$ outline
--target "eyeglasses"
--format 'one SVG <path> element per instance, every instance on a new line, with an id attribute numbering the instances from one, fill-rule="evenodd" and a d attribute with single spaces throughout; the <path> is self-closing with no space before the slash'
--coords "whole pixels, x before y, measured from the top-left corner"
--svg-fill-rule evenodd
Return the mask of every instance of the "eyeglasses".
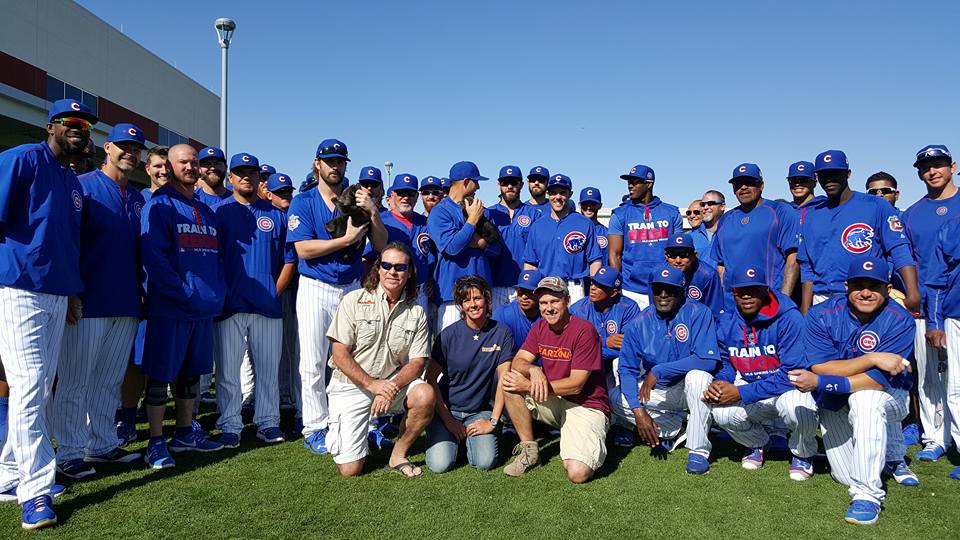
<path id="1" fill-rule="evenodd" d="M 670 250 L 665 252 L 665 256 L 669 259 L 681 258 L 682 259 L 688 259 L 693 257 L 693 252 L 689 250 Z"/>
<path id="2" fill-rule="evenodd" d="M 879 188 L 875 188 L 869 189 L 868 188 L 867 193 L 877 196 L 884 196 L 896 193 L 898 191 L 893 188 L 887 187 L 883 187 Z"/>
<path id="3" fill-rule="evenodd" d="M 722 203 L 724 202 L 713 200 L 709 200 L 711 201 L 701 201 L 701 206 L 711 207 L 713 206 L 717 206 L 725 203 Z"/>
<path id="4" fill-rule="evenodd" d="M 388 271 L 394 269 L 398 272 L 407 272 L 409 265 L 406 263 L 393 263 L 382 261 L 379 266 L 384 270 Z"/>
<path id="5" fill-rule="evenodd" d="M 51 120 L 51 123 L 58 123 L 70 129 L 77 129 L 83 131 L 89 131 L 92 123 L 85 119 L 68 117 L 70 118 L 58 118 Z"/>
<path id="6" fill-rule="evenodd" d="M 433 196 L 437 197 L 441 196 L 443 192 L 440 190 L 436 190 L 430 189 L 432 190 L 422 190 L 420 191 L 421 195 L 426 196 Z"/>
<path id="7" fill-rule="evenodd" d="M 686 212 L 686 216 L 698 216 L 702 215 L 702 212 L 698 210 L 692 210 L 694 211 L 689 210 L 687 211 Z"/>

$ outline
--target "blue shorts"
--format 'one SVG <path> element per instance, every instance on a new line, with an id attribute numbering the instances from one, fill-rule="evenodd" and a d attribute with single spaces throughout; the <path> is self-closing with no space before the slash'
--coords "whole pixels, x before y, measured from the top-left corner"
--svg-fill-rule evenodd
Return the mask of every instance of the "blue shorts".
<path id="1" fill-rule="evenodd" d="M 144 344 L 146 329 L 146 320 L 141 320 L 138 325 L 134 343 L 131 351 L 130 364 L 137 366 L 142 366 L 143 356 Z"/>
<path id="2" fill-rule="evenodd" d="M 152 380 L 171 383 L 175 381 L 178 375 L 205 375 L 213 372 L 213 318 L 199 321 L 185 321 L 161 318 L 151 318 L 147 324 L 144 342 L 142 372 Z"/>

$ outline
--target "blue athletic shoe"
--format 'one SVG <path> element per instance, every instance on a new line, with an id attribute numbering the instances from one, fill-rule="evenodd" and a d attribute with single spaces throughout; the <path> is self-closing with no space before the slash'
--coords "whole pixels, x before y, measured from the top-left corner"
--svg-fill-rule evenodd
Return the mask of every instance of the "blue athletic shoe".
<path id="1" fill-rule="evenodd" d="M 119 421 L 116 426 L 118 442 L 118 447 L 124 447 L 137 440 L 138 435 L 137 432 L 136 425 L 127 423 L 123 421 Z"/>
<path id="2" fill-rule="evenodd" d="M 387 437 L 378 427 L 368 432 L 368 445 L 379 450 L 389 449 L 394 446 L 394 442 Z"/>
<path id="3" fill-rule="evenodd" d="M 151 469 L 161 469 L 172 468 L 176 465 L 169 452 L 165 441 L 161 440 L 151 441 L 144 456 L 144 460 Z"/>
<path id="4" fill-rule="evenodd" d="M 764 452 L 763 448 L 754 448 L 741 459 L 741 467 L 748 470 L 757 470 L 763 466 L 764 460 Z"/>
<path id="5" fill-rule="evenodd" d="M 124 450 L 118 447 L 116 447 L 109 451 L 101 454 L 87 456 L 83 459 L 89 463 L 128 463 L 136 461 L 141 458 L 141 454 Z"/>
<path id="6" fill-rule="evenodd" d="M 220 435 L 218 441 L 224 448 L 235 449 L 240 446 L 240 435 L 236 433 L 225 432 Z"/>
<path id="7" fill-rule="evenodd" d="M 62 464 L 57 464 L 56 468 L 59 473 L 70 478 L 77 479 L 81 479 L 96 475 L 96 471 L 93 466 L 88 463 L 82 458 L 75 458 L 77 459 L 70 460 Z"/>
<path id="8" fill-rule="evenodd" d="M 870 501 L 862 500 L 853 500 L 845 515 L 846 522 L 862 525 L 872 525 L 877 522 L 881 508 L 879 504 Z"/>
<path id="9" fill-rule="evenodd" d="M 905 445 L 908 446 L 919 445 L 921 440 L 919 427 L 915 422 L 904 427 L 902 431 Z"/>
<path id="10" fill-rule="evenodd" d="M 661 438 L 661 441 L 659 447 L 662 451 L 666 452 L 671 453 L 677 449 L 682 444 L 687 440 L 686 430 L 682 430 L 675 438 L 665 439 Z"/>
<path id="11" fill-rule="evenodd" d="M 175 452 L 184 452 L 188 451 L 205 452 L 212 452 L 222 450 L 225 446 L 219 442 L 209 440 L 207 437 L 203 436 L 195 430 L 186 435 L 180 436 L 174 436 L 171 440 L 169 446 L 170 451 Z M 207 433 L 200 430 L 203 434 Z"/>
<path id="12" fill-rule="evenodd" d="M 958 466 L 953 469 L 949 475 L 949 478 L 960 481 L 960 466 Z"/>
<path id="13" fill-rule="evenodd" d="M 17 487 L 15 486 L 5 491 L 0 493 L 0 502 L 17 502 Z M 51 495 L 55 498 L 61 496 L 66 491 L 66 487 L 64 485 L 54 484 L 51 489 L 50 495 Z"/>
<path id="14" fill-rule="evenodd" d="M 882 471 L 882 475 L 886 477 L 892 477 L 898 484 L 911 487 L 915 486 L 919 486 L 919 480 L 916 474 L 909 469 L 905 462 L 901 461 L 887 461 Z"/>
<path id="15" fill-rule="evenodd" d="M 22 528 L 25 530 L 34 530 L 54 525 L 58 522 L 52 506 L 52 498 L 48 495 L 40 495 L 24 503 L 22 507 Z"/>
<path id="16" fill-rule="evenodd" d="M 809 459 L 799 457 L 794 455 L 789 469 L 789 476 L 791 480 L 798 481 L 804 481 L 810 478 L 814 475 L 813 465 Z"/>
<path id="17" fill-rule="evenodd" d="M 257 438 L 269 444 L 275 444 L 284 442 L 285 438 L 285 434 L 277 427 L 270 427 L 258 430 L 256 434 Z"/>
<path id="18" fill-rule="evenodd" d="M 930 462 L 935 462 L 945 454 L 945 449 L 934 442 L 929 442 L 915 456 L 918 460 Z"/>
<path id="19" fill-rule="evenodd" d="M 325 440 L 327 429 L 323 429 L 308 436 L 304 439 L 304 447 L 306 448 L 316 455 L 323 455 L 328 453 Z"/>
<path id="20" fill-rule="evenodd" d="M 688 473 L 701 475 L 709 472 L 710 465 L 708 459 L 700 454 L 690 453 L 687 461 L 686 470 Z"/>
<path id="21" fill-rule="evenodd" d="M 627 429 L 622 426 L 615 425 L 611 428 L 612 434 L 612 441 L 615 446 L 626 448 L 632 448 L 635 444 L 635 437 L 633 429 Z"/>

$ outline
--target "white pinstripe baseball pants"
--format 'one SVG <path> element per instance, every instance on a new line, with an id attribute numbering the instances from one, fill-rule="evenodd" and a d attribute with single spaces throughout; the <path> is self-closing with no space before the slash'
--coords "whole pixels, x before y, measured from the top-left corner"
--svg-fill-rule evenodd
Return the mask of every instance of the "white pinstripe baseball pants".
<path id="1" fill-rule="evenodd" d="M 672 386 L 664 388 L 656 387 L 651 392 L 649 402 L 643 406 L 659 427 L 658 436 L 663 439 L 671 439 L 678 435 L 682 427 L 684 418 L 687 417 L 687 440 L 686 445 L 690 452 L 708 457 L 713 445 L 708 439 L 711 417 L 709 407 L 700 399 L 713 379 L 708 373 L 696 369 L 687 373 L 684 380 Z M 619 386 L 611 392 L 610 399 L 614 416 L 621 425 L 636 426 L 633 413 L 622 393 Z"/>
<path id="2" fill-rule="evenodd" d="M 649 295 L 627 290 L 622 288 L 622 295 L 633 300 L 637 303 L 641 310 L 646 309 L 650 304 L 650 299 Z"/>
<path id="3" fill-rule="evenodd" d="M 944 323 L 945 328 L 948 362 L 946 390 L 946 409 L 944 413 L 945 421 L 949 416 L 949 430 L 954 443 L 960 450 L 960 319 L 946 319 Z"/>
<path id="4" fill-rule="evenodd" d="M 48 419 L 51 436 L 57 441 L 56 459 L 61 464 L 71 460 L 104 453 L 118 447 L 114 417 L 120 398 L 120 390 L 129 360 L 129 353 L 136 335 L 139 320 L 134 317 L 105 317 L 101 318 L 83 318 L 74 325 L 66 325 L 64 332 L 57 370 L 57 387 L 48 407 Z"/>
<path id="5" fill-rule="evenodd" d="M 360 287 L 359 280 L 345 285 L 332 285 L 304 276 L 300 276 L 296 303 L 300 346 L 300 366 L 302 409 L 304 427 L 302 433 L 306 437 L 328 427 L 328 407 L 326 390 L 327 380 L 326 372 L 330 350 L 330 342 L 326 335 L 340 301 L 345 294 Z"/>
<path id="6" fill-rule="evenodd" d="M 279 372 L 279 388 L 281 401 L 288 401 L 295 406 L 296 416 L 300 417 L 302 408 L 301 401 L 301 388 L 299 370 L 299 359 L 298 324 L 296 310 L 296 302 L 297 290 L 294 286 L 284 292 L 281 297 L 283 308 L 283 326 L 282 349 Z"/>
<path id="7" fill-rule="evenodd" d="M 460 309 L 453 301 L 449 302 L 443 302 L 438 307 L 438 312 L 437 316 L 439 328 L 435 335 L 439 335 L 440 331 L 462 319 L 462 315 Z"/>
<path id="8" fill-rule="evenodd" d="M 958 410 L 947 403 L 946 390 L 949 373 L 940 372 L 938 368 L 940 361 L 940 351 L 926 344 L 926 319 L 916 319 L 914 346 L 915 363 L 917 374 L 920 422 L 923 429 L 922 440 L 924 444 L 932 442 L 949 449 L 950 435 L 951 413 Z M 945 332 L 947 327 L 948 318 L 944 323 Z"/>
<path id="9" fill-rule="evenodd" d="M 517 298 L 516 287 L 510 287 L 498 286 L 492 288 L 492 310 L 496 310 L 500 306 L 508 304 Z"/>
<path id="10" fill-rule="evenodd" d="M 765 447 L 769 442 L 769 435 L 765 427 L 766 423 L 782 419 L 790 430 L 789 445 L 790 450 L 794 455 L 805 458 L 811 458 L 817 451 L 816 433 L 818 425 L 815 404 L 810 394 L 792 390 L 774 398 L 770 398 L 746 405 L 742 401 L 728 406 L 712 406 L 712 416 L 717 425 L 729 433 L 736 442 L 750 449 Z M 743 384 L 739 378 L 737 382 Z"/>
<path id="11" fill-rule="evenodd" d="M 881 503 L 885 495 L 881 480 L 881 472 L 885 461 L 903 460 L 904 446 L 900 423 L 907 413 L 908 391 L 896 389 L 887 391 L 871 390 L 861 390 L 850 395 L 847 406 L 838 411 L 820 410 L 819 415 L 823 440 L 832 475 L 835 480 L 849 486 L 849 494 L 852 499 Z"/>
<path id="12" fill-rule="evenodd" d="M 10 390 L 8 421 L 8 437 L 0 455 L 0 492 L 16 487 L 20 504 L 40 495 L 49 494 L 55 480 L 55 456 L 47 430 L 46 408 L 59 357 L 67 307 L 67 297 L 33 292 L 0 286 L 0 352 Z"/>
<path id="13" fill-rule="evenodd" d="M 224 432 L 239 434 L 244 426 L 241 417 L 242 394 L 241 389 L 241 365 L 248 346 L 255 365 L 258 378 L 255 388 L 255 408 L 254 423 L 261 429 L 279 426 L 279 401 L 278 373 L 282 342 L 282 319 L 269 318 L 258 314 L 239 313 L 215 324 L 214 339 L 214 357 L 217 365 L 216 392 L 217 403 L 220 414 L 216 426 Z"/>

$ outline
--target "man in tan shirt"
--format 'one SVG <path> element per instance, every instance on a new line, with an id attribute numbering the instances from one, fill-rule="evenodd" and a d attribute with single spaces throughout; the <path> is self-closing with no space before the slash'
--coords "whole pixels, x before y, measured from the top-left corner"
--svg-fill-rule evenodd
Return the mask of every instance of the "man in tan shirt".
<path id="1" fill-rule="evenodd" d="M 392 243 L 385 247 L 365 280 L 363 288 L 348 293 L 339 304 L 327 334 L 332 344 L 331 366 L 335 369 L 327 390 L 330 418 L 326 444 L 342 476 L 360 475 L 368 452 L 367 435 L 369 418 L 406 411 L 400 435 L 393 448 L 387 467 L 407 477 L 421 476 L 422 470 L 407 459 L 408 449 L 432 419 L 436 396 L 431 386 L 423 381 L 422 374 L 430 352 L 426 313 L 417 302 L 417 281 L 410 247 L 400 243 Z"/>

